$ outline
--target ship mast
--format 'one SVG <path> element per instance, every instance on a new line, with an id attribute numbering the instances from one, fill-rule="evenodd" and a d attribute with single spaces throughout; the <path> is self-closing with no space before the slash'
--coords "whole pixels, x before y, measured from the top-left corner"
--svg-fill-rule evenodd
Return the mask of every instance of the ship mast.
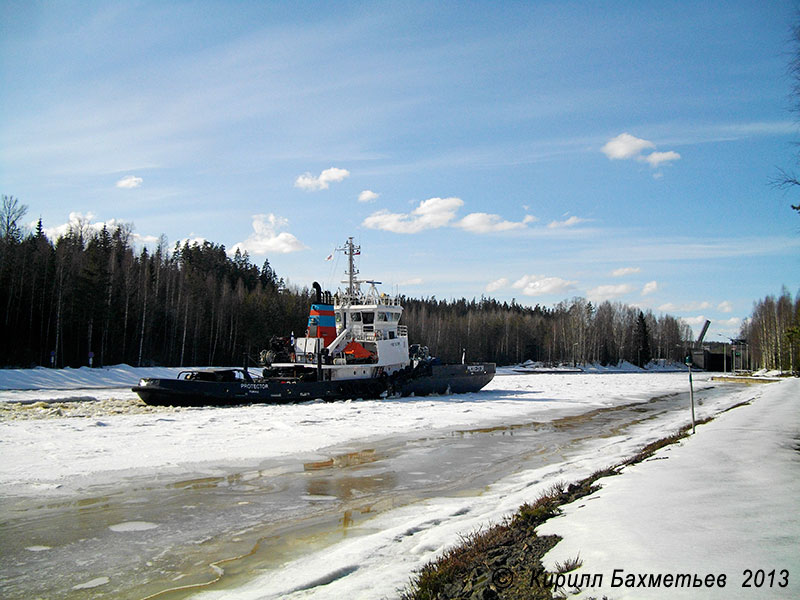
<path id="1" fill-rule="evenodd" d="M 337 248 L 337 251 L 341 251 L 345 253 L 348 258 L 348 269 L 347 273 L 348 279 L 348 286 L 346 294 L 352 300 L 356 295 L 356 281 L 355 277 L 359 272 L 355 267 L 354 260 L 354 256 L 360 255 L 361 246 L 356 246 L 353 242 L 353 238 L 349 237 L 343 248 Z"/>

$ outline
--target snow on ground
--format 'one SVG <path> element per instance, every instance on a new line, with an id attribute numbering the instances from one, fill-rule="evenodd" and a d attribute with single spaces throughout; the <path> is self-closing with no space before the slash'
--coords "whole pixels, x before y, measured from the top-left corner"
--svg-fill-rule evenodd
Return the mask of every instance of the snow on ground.
<path id="1" fill-rule="evenodd" d="M 584 564 L 575 574 L 602 574 L 602 586 L 585 589 L 581 597 L 608 595 L 616 600 L 631 598 L 800 598 L 800 380 L 793 379 L 763 387 L 752 405 L 737 408 L 698 428 L 697 434 L 679 444 L 662 449 L 651 460 L 625 468 L 622 475 L 601 480 L 602 490 L 567 507 L 565 516 L 554 519 L 539 528 L 539 532 L 557 534 L 565 538 L 547 555 L 546 568 L 579 555 Z M 709 574 L 726 576 L 726 587 L 677 588 L 664 586 L 647 588 L 621 586 L 611 587 L 616 568 L 622 580 L 639 584 L 639 575 L 693 574 L 703 579 Z"/>
<path id="2" fill-rule="evenodd" d="M 59 385 L 58 394 L 45 389 L 27 393 L 26 400 L 53 400 L 67 384 L 75 394 L 97 398 L 80 406 L 97 406 L 97 410 L 80 413 L 85 416 L 0 421 L 0 450 L 5 458 L 0 465 L 0 489 L 7 494 L 37 495 L 45 492 L 72 493 L 86 486 L 156 471 L 161 475 L 190 473 L 215 474 L 220 465 L 253 464 L 275 457 L 313 453 L 328 446 L 423 431 L 549 420 L 600 408 L 647 400 L 656 395 L 683 392 L 688 388 L 685 374 L 671 373 L 596 375 L 582 374 L 497 376 L 481 393 L 435 397 L 326 403 L 311 402 L 294 405 L 255 405 L 220 409 L 198 408 L 165 408 L 147 412 L 106 410 L 105 400 L 136 397 L 129 389 L 142 376 L 163 375 L 161 370 L 122 368 L 69 370 L 67 381 L 52 382 L 59 373 L 40 373 L 41 369 L 32 369 L 32 379 L 42 379 L 37 385 Z M 0 371 L 0 389 L 21 384 L 19 370 Z M 19 399 L 18 391 L 0 391 L 0 403 Z M 19 411 L 49 411 L 42 405 L 18 406 Z M 697 388 L 711 385 L 708 376 L 699 377 Z M 124 383 L 122 388 L 105 388 L 111 380 Z"/>
<path id="3" fill-rule="evenodd" d="M 684 597 L 757 598 L 798 598 L 798 566 L 797 542 L 800 532 L 797 516 L 797 400 L 800 383 L 796 380 L 730 394 L 728 405 L 751 399 L 754 405 L 736 409 L 720 420 L 698 428 L 697 435 L 676 449 L 662 453 L 686 458 L 661 471 L 671 461 L 655 460 L 643 465 L 650 475 L 648 485 L 631 475 L 635 468 L 618 477 L 602 480 L 605 487 L 590 500 L 584 498 L 563 517 L 546 525 L 548 531 L 565 537 L 549 555 L 548 564 L 579 554 L 586 559 L 581 573 L 603 573 L 605 582 L 610 585 L 613 569 L 622 568 L 626 573 L 668 573 L 727 574 L 728 586 L 720 596 L 706 588 L 689 590 Z M 363 525 L 338 544 L 291 561 L 235 589 L 197 594 L 201 600 L 327 599 L 345 597 L 353 599 L 396 598 L 414 571 L 459 542 L 460 536 L 498 522 L 559 481 L 575 481 L 635 453 L 644 444 L 685 423 L 672 416 L 668 421 L 644 423 L 625 435 L 593 441 L 562 463 L 519 473 L 494 484 L 485 493 L 474 497 L 439 497 L 384 513 Z M 741 589 L 743 569 L 776 570 L 773 587 Z M 680 597 L 674 588 L 662 590 L 613 588 L 608 597 L 617 600 L 621 598 Z M 789 572 L 789 587 L 779 588 L 783 568 Z M 685 525 L 676 525 L 676 516 L 685 517 Z M 591 588 L 589 596 L 603 597 Z M 583 521 L 577 520 L 582 513 L 589 516 Z M 594 512 L 580 507 L 591 504 Z"/>
<path id="4" fill-rule="evenodd" d="M 136 473 L 167 478 L 188 473 L 210 474 L 231 466 L 292 454 L 312 454 L 330 446 L 400 435 L 424 435 L 426 431 L 549 420 L 687 391 L 687 373 L 498 375 L 483 392 L 458 396 L 325 403 L 313 402 L 287 406 L 256 405 L 221 409 L 160 409 L 155 413 L 111 412 L 102 408 L 85 416 L 0 421 L 0 494 L 42 497 L 54 494 L 79 494 L 87 486 L 115 482 Z M 692 572 L 728 575 L 727 598 L 797 597 L 799 571 L 796 549 L 800 531 L 796 514 L 798 493 L 798 379 L 747 388 L 735 387 L 704 402 L 702 389 L 717 385 L 706 373 L 694 375 L 698 418 L 715 414 L 739 402 L 753 400 L 752 404 L 723 414 L 679 446 L 663 450 L 655 460 L 625 470 L 621 476 L 603 479 L 603 489 L 545 527 L 565 538 L 550 555 L 553 561 L 579 554 L 585 560 L 581 573 L 602 574 L 609 585 L 614 568 L 637 573 Z M 274 598 L 395 598 L 414 572 L 465 535 L 502 519 L 558 481 L 572 482 L 621 461 L 646 444 L 673 432 L 690 420 L 688 409 L 644 421 L 615 436 L 590 439 L 564 456 L 563 462 L 520 472 L 496 482 L 480 494 L 437 497 L 387 511 L 353 526 L 339 543 L 297 557 L 237 588 L 199 593 L 200 598 L 244 600 Z M 126 388 L 151 372 L 132 369 L 122 387 L 114 389 L 85 372 L 69 384 L 81 395 L 94 386 L 92 405 L 131 393 Z M 789 571 L 791 588 L 741 589 L 743 569 L 771 569 Z M 655 597 L 652 590 L 614 588 L 608 597 Z M 0 402 L 15 401 L 15 391 L 0 391 Z M 37 398 L 46 400 L 53 392 L 43 388 Z M 0 371 L 0 389 L 11 386 Z M 36 404 L 20 410 L 48 410 Z M 710 597 L 706 588 L 692 596 Z"/>

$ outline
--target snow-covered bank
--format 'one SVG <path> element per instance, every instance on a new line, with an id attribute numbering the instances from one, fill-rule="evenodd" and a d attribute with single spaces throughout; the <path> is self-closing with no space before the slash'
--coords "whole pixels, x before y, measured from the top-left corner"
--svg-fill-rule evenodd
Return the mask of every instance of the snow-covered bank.
<path id="1" fill-rule="evenodd" d="M 627 373 L 654 373 L 677 372 L 688 372 L 688 367 L 684 364 L 658 359 L 650 362 L 643 368 L 626 361 L 621 361 L 617 364 L 602 365 L 598 363 L 582 363 L 574 365 L 561 365 L 555 366 L 536 361 L 529 360 L 517 365 L 499 367 L 497 372 L 506 374 L 519 373 L 538 374 L 561 373 L 606 373 L 610 374 Z"/>
<path id="2" fill-rule="evenodd" d="M 753 403 L 723 414 L 713 421 L 698 427 L 696 435 L 659 451 L 651 460 L 625 468 L 622 475 L 601 479 L 602 490 L 565 508 L 565 516 L 553 519 L 538 529 L 540 534 L 556 534 L 565 538 L 546 557 L 547 568 L 579 555 L 584 564 L 575 575 L 602 576 L 602 586 L 585 588 L 580 598 L 607 594 L 617 600 L 628 598 L 800 598 L 800 438 L 800 379 L 790 379 L 758 389 Z M 714 585 L 688 588 L 666 583 L 674 576 L 688 573 L 704 581 L 707 575 L 713 575 Z M 645 574 L 648 584 L 660 575 L 660 585 L 641 588 L 639 576 Z M 725 588 L 719 587 L 719 575 L 726 576 Z M 614 582 L 615 569 L 620 578 Z"/>
<path id="3" fill-rule="evenodd" d="M 64 390 L 106 388 L 129 388 L 137 383 L 141 377 L 153 377 L 174 378 L 184 368 L 176 367 L 157 367 L 139 368 L 122 364 L 101 368 L 82 367 L 75 369 L 70 368 L 56 369 L 41 367 L 30 369 L 0 369 L 0 390 Z"/>

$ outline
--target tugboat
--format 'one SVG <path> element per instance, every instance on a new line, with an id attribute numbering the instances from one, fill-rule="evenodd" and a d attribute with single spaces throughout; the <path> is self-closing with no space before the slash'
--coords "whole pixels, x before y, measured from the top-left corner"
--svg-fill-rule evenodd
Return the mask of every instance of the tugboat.
<path id="1" fill-rule="evenodd" d="M 397 297 L 379 293 L 376 287 L 381 282 L 358 279 L 354 259 L 361 252 L 350 237 L 340 250 L 348 257 L 347 288 L 332 295 L 314 281 L 315 300 L 310 309 L 306 337 L 273 337 L 268 348 L 259 355 L 263 370 L 260 377 L 253 377 L 248 368 L 236 368 L 182 371 L 176 379 L 143 378 L 133 389 L 146 404 L 173 406 L 217 406 L 256 403 L 289 403 L 316 399 L 329 400 L 476 392 L 492 380 L 495 373 L 495 363 L 462 364 L 446 365 L 430 356 L 427 348 L 416 344 L 409 346 L 407 327 L 399 324 L 403 309 Z"/>

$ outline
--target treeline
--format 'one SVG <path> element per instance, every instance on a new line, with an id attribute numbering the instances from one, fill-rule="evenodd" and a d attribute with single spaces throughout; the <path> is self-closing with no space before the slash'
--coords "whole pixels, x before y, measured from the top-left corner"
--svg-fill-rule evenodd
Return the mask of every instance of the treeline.
<path id="1" fill-rule="evenodd" d="M 154 252 L 134 250 L 130 225 L 93 231 L 83 224 L 74 225 L 53 243 L 44 233 L 40 219 L 35 231 L 25 236 L 12 219 L 4 218 L 0 231 L 0 302 L 4 313 L 0 328 L 0 366 L 82 366 L 91 362 L 95 366 L 124 363 L 142 365 L 242 364 L 244 354 L 257 355 L 272 334 L 304 330 L 307 322 L 309 295 L 304 289 L 281 294 L 282 283 L 266 260 L 261 268 L 251 264 L 247 255 L 228 256 L 223 246 L 210 243 L 177 245 L 168 253 L 163 238 Z M 7 217 L 14 199 L 3 197 L 3 215 Z M 25 210 L 15 203 L 18 222 Z"/>
<path id="2" fill-rule="evenodd" d="M 74 224 L 54 242 L 45 235 L 41 220 L 33 232 L 24 233 L 19 225 L 27 207 L 4 195 L 0 224 L 0 304 L 4 313 L 0 328 L 0 366 L 82 366 L 91 363 L 96 366 L 124 363 L 135 365 L 241 365 L 245 354 L 255 358 L 273 335 L 304 334 L 312 293 L 307 289 L 287 289 L 266 260 L 260 268 L 238 251 L 231 258 L 224 247 L 210 242 L 176 245 L 170 252 L 163 237 L 154 251 L 134 249 L 130 225 L 96 231 L 84 223 Z M 408 326 L 410 341 L 429 346 L 433 354 L 449 362 L 459 362 L 464 351 L 468 360 L 513 364 L 530 359 L 551 364 L 595 362 L 608 365 L 623 360 L 642 365 L 654 358 L 681 360 L 692 331 L 678 319 L 610 302 L 595 305 L 579 297 L 551 308 L 526 306 L 489 299 L 450 301 L 404 298 L 403 323 Z"/>
<path id="3" fill-rule="evenodd" d="M 800 290 L 793 301 L 788 290 L 784 287 L 779 297 L 771 295 L 754 303 L 752 315 L 742 326 L 740 336 L 745 342 L 751 366 L 755 369 L 779 370 L 797 372 L 800 362 Z"/>
<path id="4" fill-rule="evenodd" d="M 433 298 L 422 300 L 403 298 L 404 320 L 409 326 L 409 337 L 413 340 L 424 340 L 434 354 L 448 361 L 460 361 L 464 352 L 468 361 L 486 360 L 502 364 L 514 364 L 529 360 L 552 364 L 616 364 L 624 360 L 643 366 L 653 359 L 682 360 L 692 335 L 691 329 L 683 322 L 669 315 L 655 316 L 652 312 L 608 301 L 595 305 L 583 298 L 564 301 L 551 308 L 522 306 L 514 301 L 501 303 L 493 299 L 444 301 Z"/>

